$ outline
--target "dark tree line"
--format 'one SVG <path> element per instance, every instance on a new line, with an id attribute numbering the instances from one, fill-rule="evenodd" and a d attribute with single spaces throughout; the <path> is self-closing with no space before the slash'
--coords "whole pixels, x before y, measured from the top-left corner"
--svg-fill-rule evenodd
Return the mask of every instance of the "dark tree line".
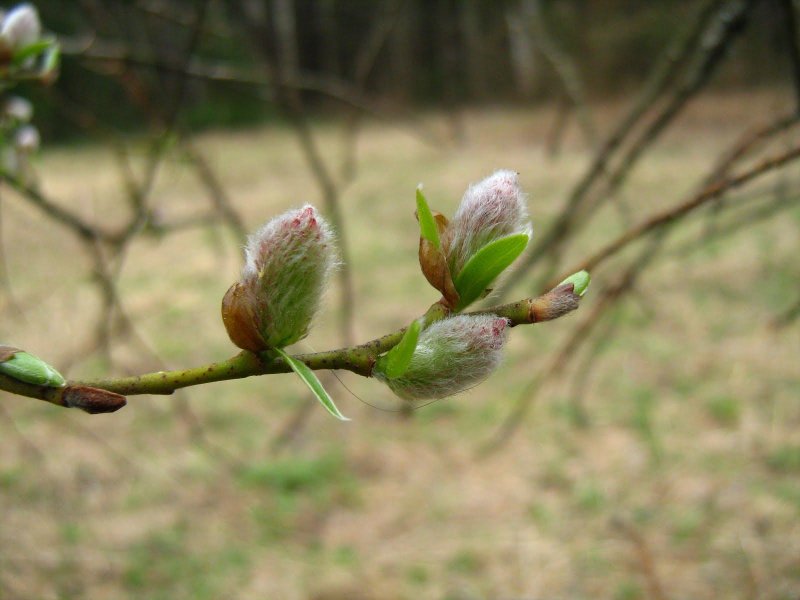
<path id="1" fill-rule="evenodd" d="M 695 18 L 696 1 L 684 0 L 590 2 L 586 0 L 264 0 L 258 2 L 277 46 L 290 37 L 294 51 L 278 54 L 308 107 L 330 112 L 367 97 L 385 107 L 438 106 L 450 107 L 483 103 L 545 101 L 580 102 L 582 98 L 625 94 L 646 79 L 654 61 L 689 18 Z M 180 54 L 198 11 L 207 3 L 197 0 L 81 0 L 69 3 L 47 0 L 37 2 L 46 27 L 60 35 L 66 51 L 57 90 L 37 94 L 38 124 L 48 138 L 76 132 L 73 115 L 64 115 L 63 104 L 70 101 L 115 127 L 130 131 L 152 116 L 149 94 L 135 88 L 143 83 L 168 89 L 182 82 Z M 262 91 L 251 84 L 258 79 L 258 64 L 242 22 L 232 17 L 239 2 L 218 0 L 208 3 L 208 16 L 193 59 L 197 71 L 188 84 L 184 118 L 190 126 L 241 124 L 275 116 Z M 783 81 L 788 71 L 785 22 L 779 0 L 760 2 L 745 34 L 749 39 L 716 77 L 716 84 L 745 87 Z"/>

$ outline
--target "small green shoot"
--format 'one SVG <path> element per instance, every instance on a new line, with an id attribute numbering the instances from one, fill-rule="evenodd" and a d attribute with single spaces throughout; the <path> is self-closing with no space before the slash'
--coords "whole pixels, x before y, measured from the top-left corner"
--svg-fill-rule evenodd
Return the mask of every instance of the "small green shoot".
<path id="1" fill-rule="evenodd" d="M 382 370 L 389 379 L 394 379 L 402 376 L 408 368 L 419 338 L 420 329 L 420 325 L 419 321 L 415 320 L 408 327 L 399 343 L 395 346 L 384 356 L 379 359 L 382 363 L 381 366 Z"/>
<path id="2" fill-rule="evenodd" d="M 46 38 L 35 41 L 17 50 L 12 57 L 12 61 L 15 66 L 20 66 L 29 58 L 39 55 L 56 45 L 55 39 Z"/>
<path id="3" fill-rule="evenodd" d="M 427 240 L 437 249 L 441 247 L 438 229 L 436 222 L 420 186 L 416 191 L 416 196 L 417 216 L 419 223 L 421 237 Z"/>
<path id="4" fill-rule="evenodd" d="M 591 279 L 589 274 L 586 270 L 582 270 L 573 274 L 561 282 L 559 285 L 569 284 L 573 284 L 573 293 L 581 297 L 586 293 Z"/>

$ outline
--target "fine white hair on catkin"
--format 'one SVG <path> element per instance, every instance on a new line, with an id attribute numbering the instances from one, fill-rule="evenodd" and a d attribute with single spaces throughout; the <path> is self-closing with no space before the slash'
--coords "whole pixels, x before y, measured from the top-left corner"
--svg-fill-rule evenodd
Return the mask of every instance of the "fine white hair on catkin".
<path id="1" fill-rule="evenodd" d="M 459 315 L 435 322 L 421 333 L 408 368 L 401 377 L 390 379 L 376 369 L 375 376 L 384 382 L 400 397 L 409 400 L 438 399 L 456 394 L 474 386 L 487 378 L 498 366 L 502 359 L 502 349 L 507 336 L 508 319 L 491 315 Z"/>
<path id="2" fill-rule="evenodd" d="M 304 337 L 317 310 L 331 275 L 339 263 L 333 230 L 310 204 L 273 218 L 249 238 L 245 251 L 246 259 L 242 274 L 242 282 L 255 307 L 259 330 L 268 346 L 281 347 L 293 343 Z"/>
<path id="3" fill-rule="evenodd" d="M 466 191 L 458 208 L 443 237 L 443 244 L 451 274 L 455 278 L 470 258 L 486 244 L 496 239 L 516 233 L 527 233 L 530 237 L 532 230 L 526 206 L 527 197 L 521 189 L 517 172 L 509 170 L 499 170 L 477 183 L 471 184 Z"/>

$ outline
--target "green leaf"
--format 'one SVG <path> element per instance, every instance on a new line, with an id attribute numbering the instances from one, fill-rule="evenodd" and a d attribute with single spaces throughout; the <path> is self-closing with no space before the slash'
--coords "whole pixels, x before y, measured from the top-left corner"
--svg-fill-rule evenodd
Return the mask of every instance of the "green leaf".
<path id="1" fill-rule="evenodd" d="M 335 417 L 343 421 L 349 421 L 350 419 L 342 415 L 325 389 L 313 371 L 304 363 L 292 357 L 282 350 L 278 348 L 274 348 L 275 351 L 292 369 L 304 382 L 326 410 Z"/>
<path id="2" fill-rule="evenodd" d="M 520 233 L 500 238 L 487 244 L 472 256 L 458 275 L 454 283 L 460 298 L 456 311 L 461 310 L 479 298 L 489 286 L 525 249 L 529 240 L 528 234 Z"/>
<path id="3" fill-rule="evenodd" d="M 35 385 L 51 387 L 60 387 L 64 386 L 66 382 L 63 376 L 54 368 L 39 358 L 33 355 L 23 351 L 18 351 L 10 358 L 0 364 L 0 373 L 4 374 L 23 382 Z"/>
<path id="4" fill-rule="evenodd" d="M 431 243 L 437 250 L 441 247 L 437 225 L 424 195 L 418 186 L 416 193 L 417 216 L 420 227 L 420 235 Z"/>
<path id="5" fill-rule="evenodd" d="M 33 42 L 17 50 L 12 57 L 12 61 L 15 66 L 19 66 L 28 58 L 39 55 L 50 48 L 55 45 L 55 39 L 44 38 Z"/>
<path id="6" fill-rule="evenodd" d="M 559 286 L 566 284 L 573 284 L 573 293 L 582 297 L 586 292 L 590 282 L 590 276 L 588 272 L 584 270 L 582 270 L 570 276 L 560 283 Z"/>
<path id="7" fill-rule="evenodd" d="M 420 325 L 419 321 L 415 320 L 408 327 L 399 343 L 390 350 L 385 356 L 380 359 L 383 373 L 390 379 L 394 379 L 402 376 L 408 368 L 419 338 L 420 329 Z"/>

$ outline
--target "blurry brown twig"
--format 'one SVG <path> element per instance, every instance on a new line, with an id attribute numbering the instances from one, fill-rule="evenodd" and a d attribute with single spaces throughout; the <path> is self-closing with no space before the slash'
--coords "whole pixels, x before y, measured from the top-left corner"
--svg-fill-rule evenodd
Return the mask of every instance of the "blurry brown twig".
<path id="1" fill-rule="evenodd" d="M 495 432 L 478 450 L 479 456 L 487 456 L 498 450 L 507 443 L 522 424 L 526 415 L 541 391 L 545 386 L 559 378 L 584 342 L 589 339 L 593 331 L 602 321 L 603 314 L 633 288 L 637 279 L 656 255 L 667 231 L 665 228 L 660 234 L 652 239 L 636 260 L 632 261 L 628 268 L 619 274 L 598 293 L 593 293 L 594 300 L 591 310 L 572 332 L 560 347 L 558 351 L 551 354 L 549 359 L 523 389 L 511 411 Z"/>
<path id="2" fill-rule="evenodd" d="M 790 325 L 800 317 L 800 297 L 798 297 L 793 304 L 788 307 L 785 311 L 774 318 L 771 324 L 773 329 L 781 329 Z"/>
<path id="3" fill-rule="evenodd" d="M 780 6 L 783 18 L 784 28 L 789 61 L 791 70 L 791 77 L 795 93 L 795 100 L 796 112 L 800 113 L 800 43 L 798 39 L 797 9 L 793 0 L 777 0 Z"/>
<path id="4" fill-rule="evenodd" d="M 5 306 L 18 316 L 24 318 L 24 311 L 15 296 L 8 273 L 8 266 L 6 258 L 6 254 L 5 241 L 3 229 L 3 198 L 0 194 L 0 285 L 5 295 Z"/>
<path id="5" fill-rule="evenodd" d="M 775 170 L 800 157 L 800 145 L 795 145 L 763 160 L 754 166 L 734 176 L 726 177 L 720 181 L 710 184 L 701 191 L 680 203 L 653 215 L 620 235 L 614 240 L 602 247 L 588 258 L 579 262 L 579 269 L 566 270 L 570 273 L 580 269 L 593 270 L 632 242 L 641 238 L 651 232 L 671 224 L 704 205 L 728 192 L 738 188 L 764 174 Z"/>
<path id="6" fill-rule="evenodd" d="M 682 93 L 673 93 L 669 108 L 651 123 L 647 135 L 639 137 L 638 149 L 635 153 L 628 151 L 620 164 L 625 165 L 624 173 L 631 168 L 644 149 L 660 134 L 693 94 L 697 92 L 718 63 L 735 30 L 729 25 L 717 36 L 714 44 L 705 45 L 700 42 L 714 27 L 727 22 L 729 4 L 721 9 L 726 0 L 707 0 L 701 6 L 687 28 L 681 32 L 655 65 L 649 78 L 630 108 L 596 150 L 589 166 L 570 192 L 564 207 L 557 219 L 535 244 L 522 265 L 508 278 L 508 290 L 517 282 L 547 253 L 558 256 L 568 237 L 586 215 L 586 206 L 597 206 L 608 187 L 599 187 L 604 180 L 614 177 L 621 182 L 620 175 L 624 172 L 618 167 L 612 171 L 611 164 L 644 118 L 686 65 L 695 57 L 693 75 L 685 80 Z M 744 10 L 733 24 L 737 24 L 746 17 L 748 11 Z"/>
<path id="7" fill-rule="evenodd" d="M 549 27 L 546 21 L 541 0 L 523 0 L 520 7 L 521 17 L 526 20 L 529 25 L 533 42 L 553 68 L 562 86 L 567 103 L 562 103 L 562 107 L 570 106 L 575 112 L 578 123 L 589 147 L 594 147 L 596 143 L 597 133 L 587 102 L 583 84 L 575 62 L 550 33 Z M 558 113 L 565 116 L 569 113 L 563 110 Z"/>
<path id="8" fill-rule="evenodd" d="M 608 243 L 567 273 L 571 273 L 583 269 L 594 271 L 603 263 L 631 244 L 653 234 L 637 258 L 598 294 L 593 294 L 594 302 L 591 310 L 557 351 L 523 390 L 511 412 L 488 442 L 480 448 L 480 454 L 487 454 L 500 448 L 520 426 L 531 405 L 544 386 L 558 377 L 577 353 L 578 348 L 588 339 L 608 309 L 631 290 L 647 266 L 657 255 L 661 249 L 672 224 L 724 194 L 740 187 L 795 160 L 800 158 L 800 145 L 794 145 L 760 161 L 755 165 L 735 175 L 729 175 L 730 169 L 762 142 L 781 133 L 789 126 L 785 117 L 780 117 L 774 121 L 755 129 L 736 141 L 704 178 L 702 187 L 686 199 L 642 221 Z"/>
<path id="9" fill-rule="evenodd" d="M 365 37 L 353 62 L 353 77 L 354 85 L 359 94 L 363 94 L 369 77 L 376 65 L 379 54 L 396 25 L 407 0 L 391 0 L 382 11 L 383 13 Z M 340 168 L 342 183 L 344 185 L 353 180 L 356 174 L 356 149 L 361 120 L 363 113 L 354 107 L 344 116 L 343 133 L 343 155 Z"/>
<path id="10" fill-rule="evenodd" d="M 341 291 L 340 310 L 342 340 L 347 344 L 354 338 L 354 320 L 355 302 L 352 275 L 349 267 L 350 249 L 342 212 L 340 190 L 323 157 L 316 138 L 306 116 L 303 99 L 297 89 L 289 84 L 299 66 L 297 54 L 293 1 L 281 0 L 272 7 L 273 12 L 271 20 L 264 4 L 253 1 L 234 3 L 233 10 L 235 16 L 249 36 L 260 58 L 268 80 L 275 90 L 275 102 L 293 128 L 309 169 L 312 174 L 321 194 L 331 222 L 338 236 L 343 267 L 339 271 Z"/>
<path id="11" fill-rule="evenodd" d="M 654 600 L 667 600 L 668 597 L 665 592 L 663 584 L 657 572 L 655 560 L 648 543 L 632 522 L 621 517 L 616 517 L 612 519 L 612 526 L 618 530 L 629 540 L 633 547 L 635 553 L 635 557 L 640 571 L 649 591 L 648 597 Z"/>

